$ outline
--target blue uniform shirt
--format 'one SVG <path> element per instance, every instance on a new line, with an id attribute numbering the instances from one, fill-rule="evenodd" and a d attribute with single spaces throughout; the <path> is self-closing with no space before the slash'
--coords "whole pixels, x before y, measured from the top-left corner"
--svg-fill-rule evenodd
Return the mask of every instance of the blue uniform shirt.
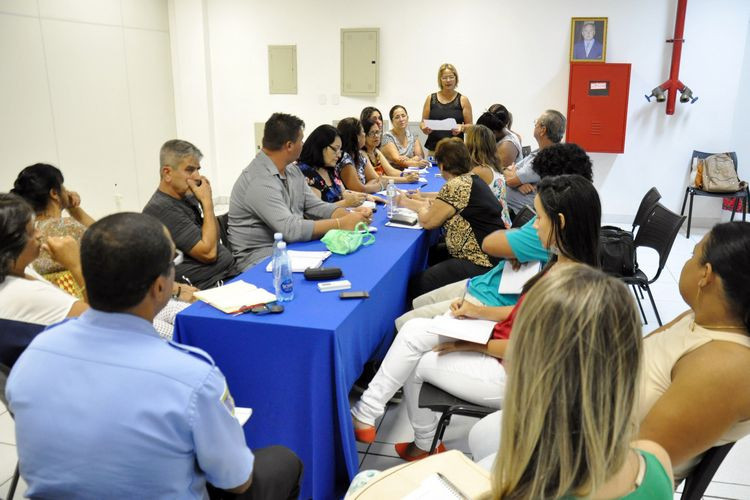
<path id="1" fill-rule="evenodd" d="M 502 273 L 506 260 L 501 260 L 499 264 L 486 273 L 471 279 L 467 291 L 487 306 L 511 306 L 516 304 L 519 298 L 518 294 L 502 294 L 498 293 Z M 518 261 L 522 263 L 538 260 L 545 264 L 549 258 L 548 250 L 544 248 L 533 225 L 536 218 L 536 216 L 519 229 L 506 231 L 507 241 Z"/>
<path id="2" fill-rule="evenodd" d="M 27 496 L 66 498 L 207 498 L 206 480 L 220 488 L 231 488 L 243 484 L 252 472 L 254 457 L 246 445 L 241 427 L 231 414 L 229 395 L 224 377 L 207 353 L 162 340 L 149 322 L 133 315 L 89 310 L 79 318 L 58 325 L 37 336 L 16 363 L 10 375 L 6 391 L 11 411 L 15 414 L 17 446 L 21 473 L 28 485 Z"/>

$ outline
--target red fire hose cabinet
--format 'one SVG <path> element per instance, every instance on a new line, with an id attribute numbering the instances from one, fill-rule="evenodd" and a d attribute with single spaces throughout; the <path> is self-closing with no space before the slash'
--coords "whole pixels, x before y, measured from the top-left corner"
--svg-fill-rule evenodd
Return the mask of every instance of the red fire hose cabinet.
<path id="1" fill-rule="evenodd" d="M 587 152 L 624 153 L 631 65 L 616 63 L 571 63 L 570 70 L 566 141 L 578 144 Z"/>

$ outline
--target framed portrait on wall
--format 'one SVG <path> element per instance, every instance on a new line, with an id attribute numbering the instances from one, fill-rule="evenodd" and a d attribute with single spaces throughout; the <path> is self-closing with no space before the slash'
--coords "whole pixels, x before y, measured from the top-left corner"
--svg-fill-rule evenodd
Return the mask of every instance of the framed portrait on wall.
<path id="1" fill-rule="evenodd" d="M 571 19 L 570 62 L 606 62 L 607 35 L 607 22 L 608 18 L 583 18 L 577 17 Z"/>

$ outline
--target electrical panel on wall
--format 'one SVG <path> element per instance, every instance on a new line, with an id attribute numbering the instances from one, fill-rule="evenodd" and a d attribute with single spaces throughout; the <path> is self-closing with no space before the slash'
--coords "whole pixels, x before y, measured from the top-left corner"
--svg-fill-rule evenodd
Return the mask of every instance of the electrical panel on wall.
<path id="1" fill-rule="evenodd" d="M 569 95 L 567 119 L 566 142 L 576 143 L 588 152 L 624 153 L 631 64 L 597 63 L 570 63 Z"/>
<path id="2" fill-rule="evenodd" d="M 297 94 L 297 70 L 296 45 L 268 45 L 268 52 L 269 76 L 269 92 L 272 94 Z"/>
<path id="3" fill-rule="evenodd" d="M 254 136 L 255 140 L 256 152 L 261 151 L 265 123 L 261 122 L 255 122 L 254 125 Z"/>
<path id="4" fill-rule="evenodd" d="M 378 96 L 379 87 L 379 28 L 363 28 L 359 29 L 341 29 L 341 95 L 354 96 Z"/>

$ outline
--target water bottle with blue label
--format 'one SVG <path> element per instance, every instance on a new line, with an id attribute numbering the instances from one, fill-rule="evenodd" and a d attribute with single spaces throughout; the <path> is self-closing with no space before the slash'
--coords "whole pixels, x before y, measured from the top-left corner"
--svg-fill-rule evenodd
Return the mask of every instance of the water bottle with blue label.
<path id="1" fill-rule="evenodd" d="M 393 179 L 389 179 L 386 191 L 387 203 L 387 218 L 390 219 L 393 217 L 395 210 L 395 199 L 397 195 L 397 191 Z"/>
<path id="2" fill-rule="evenodd" d="M 278 255 L 274 258 L 273 265 L 273 278 L 276 297 L 278 302 L 291 301 L 293 298 L 293 287 L 292 270 L 284 240 L 277 243 Z"/>

